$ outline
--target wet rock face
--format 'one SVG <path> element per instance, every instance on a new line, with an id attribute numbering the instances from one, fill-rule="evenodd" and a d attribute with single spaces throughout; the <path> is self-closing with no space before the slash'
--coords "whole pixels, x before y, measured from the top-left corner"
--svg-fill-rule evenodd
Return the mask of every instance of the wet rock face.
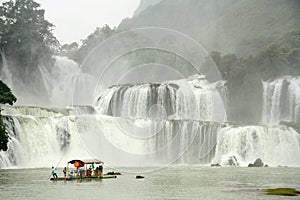
<path id="1" fill-rule="evenodd" d="M 223 166 L 239 166 L 239 163 L 236 157 L 237 156 L 231 156 L 227 157 L 225 160 L 224 159 L 220 165 Z M 219 164 L 218 162 L 217 164 Z"/>
<path id="2" fill-rule="evenodd" d="M 235 156 L 231 156 L 228 160 L 228 165 L 231 166 L 239 166 L 239 164 L 237 158 Z"/>

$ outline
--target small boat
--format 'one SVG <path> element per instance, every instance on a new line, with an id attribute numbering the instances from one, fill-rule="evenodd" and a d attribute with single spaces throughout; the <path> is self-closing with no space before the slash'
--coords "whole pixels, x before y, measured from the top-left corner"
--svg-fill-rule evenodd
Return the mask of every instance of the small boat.
<path id="1" fill-rule="evenodd" d="M 65 177 L 51 178 L 49 179 L 55 181 L 59 181 L 84 180 L 99 180 L 106 179 L 117 178 L 117 175 L 103 175 L 103 162 L 97 159 L 80 160 L 76 159 L 77 160 L 72 160 L 67 163 L 66 171 L 66 175 Z"/>

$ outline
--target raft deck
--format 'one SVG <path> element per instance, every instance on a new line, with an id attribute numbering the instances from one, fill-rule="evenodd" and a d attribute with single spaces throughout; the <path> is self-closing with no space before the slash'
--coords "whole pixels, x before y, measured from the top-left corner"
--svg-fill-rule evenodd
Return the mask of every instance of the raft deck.
<path id="1" fill-rule="evenodd" d="M 65 181 L 80 180 L 99 180 L 106 179 L 117 178 L 117 176 L 115 175 L 105 175 L 101 177 L 86 177 L 82 178 L 78 177 L 77 179 L 77 177 L 69 178 L 60 177 L 56 178 L 50 178 L 50 180 L 55 181 Z"/>

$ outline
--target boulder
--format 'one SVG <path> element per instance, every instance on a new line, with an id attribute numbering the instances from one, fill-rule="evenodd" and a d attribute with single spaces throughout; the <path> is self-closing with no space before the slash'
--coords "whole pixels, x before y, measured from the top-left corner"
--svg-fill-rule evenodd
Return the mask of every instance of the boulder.
<path id="1" fill-rule="evenodd" d="M 120 172 L 116 172 L 112 171 L 105 174 L 108 175 L 121 175 L 121 173 Z"/>
<path id="2" fill-rule="evenodd" d="M 214 164 L 209 165 L 211 166 L 222 166 L 218 163 Z"/>
<path id="3" fill-rule="evenodd" d="M 264 165 L 264 164 L 261 159 L 262 158 L 257 158 L 253 164 L 251 163 L 249 163 L 248 167 L 263 167 Z M 268 167 L 268 165 L 264 166 L 267 167 Z"/>
<path id="4" fill-rule="evenodd" d="M 253 163 L 255 167 L 263 167 L 264 165 L 264 164 L 260 158 L 259 158 L 257 159 L 256 159 L 254 163 Z"/>
<path id="5" fill-rule="evenodd" d="M 145 178 L 145 177 L 141 175 L 137 175 L 136 178 L 137 179 L 141 179 Z"/>

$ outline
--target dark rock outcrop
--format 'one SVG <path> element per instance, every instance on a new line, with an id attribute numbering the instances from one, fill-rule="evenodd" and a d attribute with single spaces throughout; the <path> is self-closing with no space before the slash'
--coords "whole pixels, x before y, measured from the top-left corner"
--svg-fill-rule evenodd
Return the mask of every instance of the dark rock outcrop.
<path id="1" fill-rule="evenodd" d="M 145 177 L 141 175 L 137 175 L 136 178 L 137 179 L 141 179 L 145 178 Z"/>
<path id="2" fill-rule="evenodd" d="M 120 172 L 116 172 L 112 171 L 105 174 L 108 175 L 121 175 L 121 173 Z"/>
<path id="3" fill-rule="evenodd" d="M 263 163 L 261 158 L 257 158 L 253 164 L 251 163 L 249 163 L 248 167 L 263 167 L 264 165 L 264 163 Z M 269 165 L 265 165 L 266 167 Z"/>

